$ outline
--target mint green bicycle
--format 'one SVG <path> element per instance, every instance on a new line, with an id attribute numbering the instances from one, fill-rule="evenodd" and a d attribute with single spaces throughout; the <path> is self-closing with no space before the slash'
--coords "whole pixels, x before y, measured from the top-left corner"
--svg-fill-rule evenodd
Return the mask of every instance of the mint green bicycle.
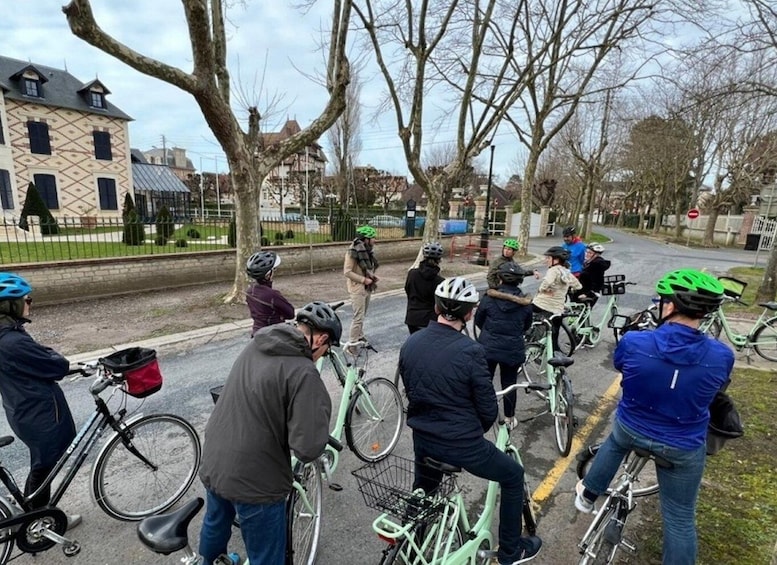
<path id="1" fill-rule="evenodd" d="M 605 327 L 613 329 L 617 338 L 617 322 L 619 314 L 617 302 L 618 296 L 625 294 L 626 286 L 637 284 L 625 280 L 625 275 L 606 275 L 604 279 L 604 284 L 601 294 L 609 297 L 599 320 L 595 321 L 593 317 L 593 307 L 594 299 L 582 298 L 580 302 L 570 302 L 565 306 L 568 313 L 566 321 L 575 339 L 575 351 L 585 346 L 593 347 L 599 343 L 603 336 Z"/>
<path id="2" fill-rule="evenodd" d="M 364 466 L 352 472 L 356 479 L 367 506 L 383 512 L 373 523 L 373 530 L 387 545 L 382 554 L 380 565 L 443 565 L 486 564 L 495 556 L 492 526 L 496 512 L 499 483 L 490 481 L 487 488 L 484 506 L 473 523 L 456 479 L 460 468 L 428 459 L 424 463 L 442 472 L 443 479 L 434 493 L 426 493 L 420 489 L 413 490 L 414 474 L 414 461 L 392 455 L 375 464 Z M 510 430 L 501 416 L 495 428 L 495 445 L 522 465 L 518 448 L 510 440 Z M 536 535 L 536 522 L 530 490 L 525 482 L 524 487 L 523 522 L 528 535 Z M 542 386 L 522 381 L 496 393 L 499 398 L 518 388 L 533 390 Z"/>

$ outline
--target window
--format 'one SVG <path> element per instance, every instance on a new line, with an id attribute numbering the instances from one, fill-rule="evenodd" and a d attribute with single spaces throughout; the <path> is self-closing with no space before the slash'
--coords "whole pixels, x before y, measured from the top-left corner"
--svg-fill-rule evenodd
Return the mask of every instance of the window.
<path id="1" fill-rule="evenodd" d="M 28 121 L 27 124 L 31 152 L 37 154 L 51 154 L 51 150 L 48 126 L 45 122 Z"/>
<path id="2" fill-rule="evenodd" d="M 106 108 L 105 99 L 103 93 L 95 91 L 89 91 L 89 106 L 96 108 Z"/>
<path id="3" fill-rule="evenodd" d="M 115 180 L 110 178 L 98 178 L 97 180 L 99 196 L 100 208 L 102 210 L 118 210 L 118 204 Z"/>
<path id="4" fill-rule="evenodd" d="M 42 98 L 42 93 L 41 84 L 39 80 L 35 79 L 25 78 L 24 81 L 24 94 L 28 96 Z"/>
<path id="5" fill-rule="evenodd" d="M 55 210 L 59 208 L 55 175 L 47 174 L 35 174 L 33 181 L 39 192 L 44 202 L 49 210 Z"/>
<path id="6" fill-rule="evenodd" d="M 93 135 L 95 154 L 95 158 L 99 160 L 112 160 L 111 142 L 110 133 L 101 131 L 94 131 Z"/>
<path id="7" fill-rule="evenodd" d="M 11 188 L 11 183 L 9 171 L 0 168 L 0 207 L 5 210 L 9 210 L 14 208 L 14 206 Z"/>

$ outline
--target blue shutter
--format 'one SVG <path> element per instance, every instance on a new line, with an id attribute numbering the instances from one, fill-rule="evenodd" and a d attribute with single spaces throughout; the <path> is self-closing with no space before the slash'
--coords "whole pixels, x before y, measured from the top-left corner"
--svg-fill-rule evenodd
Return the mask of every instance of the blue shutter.
<path id="1" fill-rule="evenodd" d="M 10 175 L 8 170 L 0 169 L 0 208 L 7 210 L 14 209 L 14 204 L 12 195 Z"/>
<path id="2" fill-rule="evenodd" d="M 116 186 L 115 180 L 110 178 L 98 178 L 98 189 L 100 205 L 100 210 L 118 210 L 118 204 Z"/>

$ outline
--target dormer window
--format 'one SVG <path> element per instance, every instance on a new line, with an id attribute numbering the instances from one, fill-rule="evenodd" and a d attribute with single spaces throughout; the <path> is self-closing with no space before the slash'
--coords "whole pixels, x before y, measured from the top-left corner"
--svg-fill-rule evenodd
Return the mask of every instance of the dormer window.
<path id="1" fill-rule="evenodd" d="M 42 86 L 40 80 L 25 77 L 23 80 L 24 94 L 28 96 L 35 97 L 39 98 L 42 97 Z"/>
<path id="2" fill-rule="evenodd" d="M 91 90 L 89 93 L 89 105 L 94 108 L 98 108 L 102 109 L 106 108 L 105 95 L 101 92 Z"/>

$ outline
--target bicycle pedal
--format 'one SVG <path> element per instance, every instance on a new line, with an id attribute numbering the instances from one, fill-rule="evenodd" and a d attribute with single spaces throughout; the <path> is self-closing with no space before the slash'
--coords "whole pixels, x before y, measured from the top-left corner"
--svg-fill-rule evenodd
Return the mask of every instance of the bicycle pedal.
<path id="1" fill-rule="evenodd" d="M 334 490 L 332 491 L 339 492 L 343 490 L 343 486 L 337 483 L 330 483 L 329 485 L 329 489 Z"/>
<path id="2" fill-rule="evenodd" d="M 637 548 L 635 544 L 625 538 L 621 540 L 620 544 L 622 548 L 626 549 L 629 553 L 634 554 L 638 553 L 637 552 Z"/>
<path id="3" fill-rule="evenodd" d="M 622 537 L 622 524 L 616 521 L 610 521 L 606 526 L 603 533 L 603 536 L 605 540 L 613 545 L 617 545 L 621 543 Z"/>

